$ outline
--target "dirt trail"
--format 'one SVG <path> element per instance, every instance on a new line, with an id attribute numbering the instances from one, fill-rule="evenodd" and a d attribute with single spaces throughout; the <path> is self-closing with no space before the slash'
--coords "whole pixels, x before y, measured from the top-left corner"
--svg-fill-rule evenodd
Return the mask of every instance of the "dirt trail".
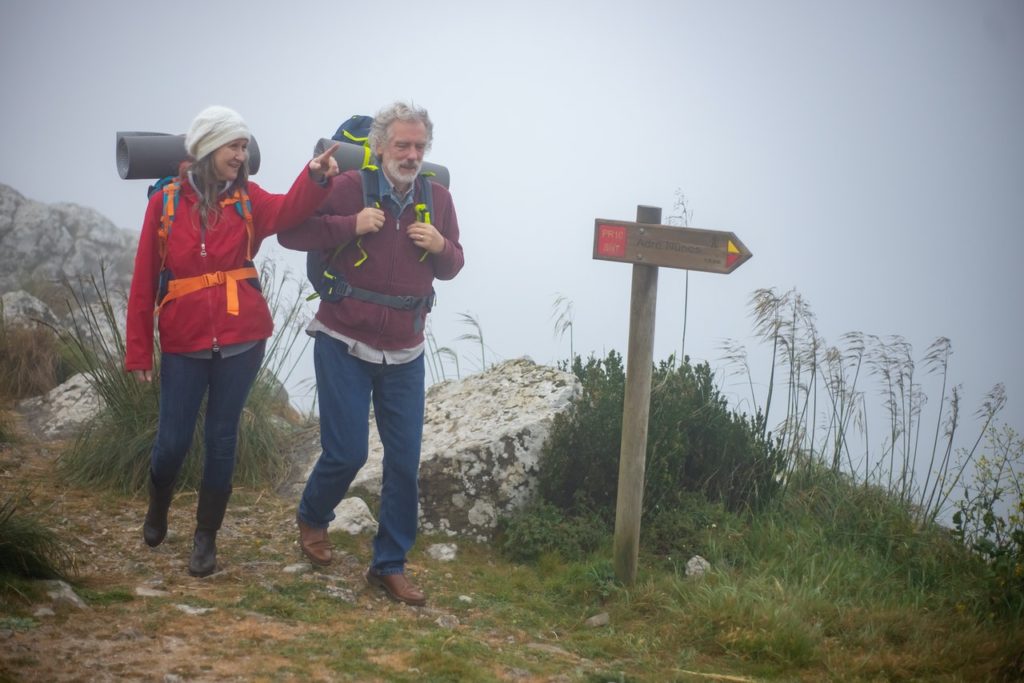
<path id="1" fill-rule="evenodd" d="M 293 501 L 274 493 L 236 490 L 218 540 L 218 572 L 204 579 L 191 578 L 186 570 L 194 523 L 195 493 L 179 492 L 171 508 L 169 536 L 159 548 L 149 549 L 140 538 L 146 501 L 69 487 L 56 474 L 56 458 L 63 444 L 24 443 L 0 446 L 0 489 L 4 493 L 29 492 L 32 507 L 71 546 L 78 568 L 74 589 L 89 604 L 82 608 L 44 598 L 21 599 L 15 592 L 0 603 L 0 681 L 170 681 L 339 680 L 338 663 L 323 651 L 382 621 L 435 628 L 454 628 L 472 613 L 472 609 L 453 617 L 451 611 L 432 605 L 457 602 L 443 563 L 409 564 L 408 571 L 432 598 L 426 608 L 412 608 L 393 603 L 362 579 L 370 549 L 368 538 L 340 539 L 340 558 L 328 569 L 316 570 L 297 551 Z M 407 654 L 384 652 L 369 655 L 380 677 L 360 675 L 357 680 L 390 680 L 389 670 L 408 676 Z M 494 639 L 504 641 L 509 635 L 495 633 Z"/>

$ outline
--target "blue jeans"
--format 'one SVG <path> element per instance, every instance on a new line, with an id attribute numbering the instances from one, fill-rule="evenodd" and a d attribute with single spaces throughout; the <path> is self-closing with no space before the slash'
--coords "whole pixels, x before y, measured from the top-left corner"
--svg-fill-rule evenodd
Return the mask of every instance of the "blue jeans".
<path id="1" fill-rule="evenodd" d="M 203 359 L 168 353 L 161 354 L 159 418 L 157 434 L 151 454 L 151 471 L 154 484 L 158 487 L 169 485 L 176 481 L 191 444 L 203 396 L 208 392 L 205 422 L 205 453 L 202 488 L 214 491 L 230 491 L 235 461 L 239 421 L 249 392 L 258 373 L 264 355 L 265 340 L 241 354 L 225 358 Z"/>
<path id="2" fill-rule="evenodd" d="M 372 572 L 383 575 L 402 573 L 407 554 L 415 541 L 418 511 L 418 473 L 423 426 L 425 394 L 423 356 L 404 364 L 392 365 L 367 362 L 350 355 L 346 344 L 323 333 L 317 333 L 314 346 L 314 361 L 320 407 L 320 428 L 322 452 L 307 482 L 299 505 L 298 516 L 306 525 L 325 529 L 334 518 L 334 509 L 344 497 L 356 475 L 368 459 L 369 413 L 371 398 L 376 422 L 383 447 L 383 472 L 378 531 L 373 542 Z"/>

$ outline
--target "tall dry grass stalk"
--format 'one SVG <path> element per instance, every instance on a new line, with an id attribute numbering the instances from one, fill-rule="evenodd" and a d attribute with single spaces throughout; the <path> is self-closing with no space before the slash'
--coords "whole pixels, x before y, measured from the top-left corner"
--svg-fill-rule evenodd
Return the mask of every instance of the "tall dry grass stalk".
<path id="1" fill-rule="evenodd" d="M 462 335 L 457 338 L 457 341 L 469 341 L 479 344 L 480 350 L 480 370 L 483 371 L 487 369 L 486 354 L 486 347 L 481 324 L 476 316 L 470 313 L 459 313 L 458 315 L 462 323 L 470 327 L 473 331 Z"/>
<path id="2" fill-rule="evenodd" d="M 937 378 L 942 388 L 932 427 L 925 430 L 927 396 L 918 376 L 912 345 L 900 336 L 881 337 L 857 332 L 844 333 L 838 345 L 830 345 L 817 333 L 815 316 L 809 303 L 795 289 L 780 294 L 772 288 L 755 290 L 750 302 L 756 337 L 770 349 L 770 365 L 762 402 L 758 395 L 745 346 L 728 339 L 723 345 L 723 358 L 734 374 L 746 377 L 752 401 L 766 416 L 764 428 L 779 438 L 788 458 L 787 478 L 809 462 L 823 463 L 836 472 L 844 471 L 865 485 L 879 485 L 916 511 L 920 522 L 933 522 L 949 510 L 949 496 L 975 458 L 983 435 L 1006 403 L 1004 388 L 998 384 L 985 396 L 977 415 L 979 426 L 976 438 L 967 447 L 958 448 L 961 427 L 961 388 L 949 383 L 950 339 L 941 336 L 930 345 L 922 361 L 926 374 Z M 877 380 L 876 393 L 861 386 L 866 375 Z M 872 435 L 876 427 L 882 431 L 880 444 Z M 879 397 L 880 411 L 871 398 Z"/>
<path id="3" fill-rule="evenodd" d="M 555 320 L 554 329 L 555 336 L 561 340 L 568 333 L 570 350 L 568 364 L 571 368 L 575 358 L 574 345 L 574 305 L 572 300 L 561 294 L 557 294 L 553 303 L 551 317 Z"/>

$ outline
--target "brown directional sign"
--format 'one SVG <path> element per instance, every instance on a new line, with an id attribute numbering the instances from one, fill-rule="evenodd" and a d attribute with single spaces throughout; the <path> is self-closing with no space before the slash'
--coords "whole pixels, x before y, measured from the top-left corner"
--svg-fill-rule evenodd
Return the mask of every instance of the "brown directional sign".
<path id="1" fill-rule="evenodd" d="M 595 223 L 593 258 L 598 259 L 726 274 L 730 273 L 753 255 L 732 232 L 597 219 Z"/>

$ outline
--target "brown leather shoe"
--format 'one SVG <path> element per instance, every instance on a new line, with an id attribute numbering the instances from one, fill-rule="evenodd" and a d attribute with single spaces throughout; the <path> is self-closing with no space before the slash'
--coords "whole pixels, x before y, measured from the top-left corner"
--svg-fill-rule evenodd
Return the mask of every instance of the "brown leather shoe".
<path id="1" fill-rule="evenodd" d="M 332 562 L 332 549 L 329 539 L 327 528 L 318 529 L 305 524 L 301 519 L 297 519 L 299 530 L 299 545 L 305 556 L 315 565 L 326 566 Z"/>
<path id="2" fill-rule="evenodd" d="M 366 580 L 370 585 L 382 588 L 393 600 L 414 606 L 421 606 L 426 604 L 426 596 L 401 573 L 386 575 L 379 575 L 370 570 L 366 574 Z"/>

